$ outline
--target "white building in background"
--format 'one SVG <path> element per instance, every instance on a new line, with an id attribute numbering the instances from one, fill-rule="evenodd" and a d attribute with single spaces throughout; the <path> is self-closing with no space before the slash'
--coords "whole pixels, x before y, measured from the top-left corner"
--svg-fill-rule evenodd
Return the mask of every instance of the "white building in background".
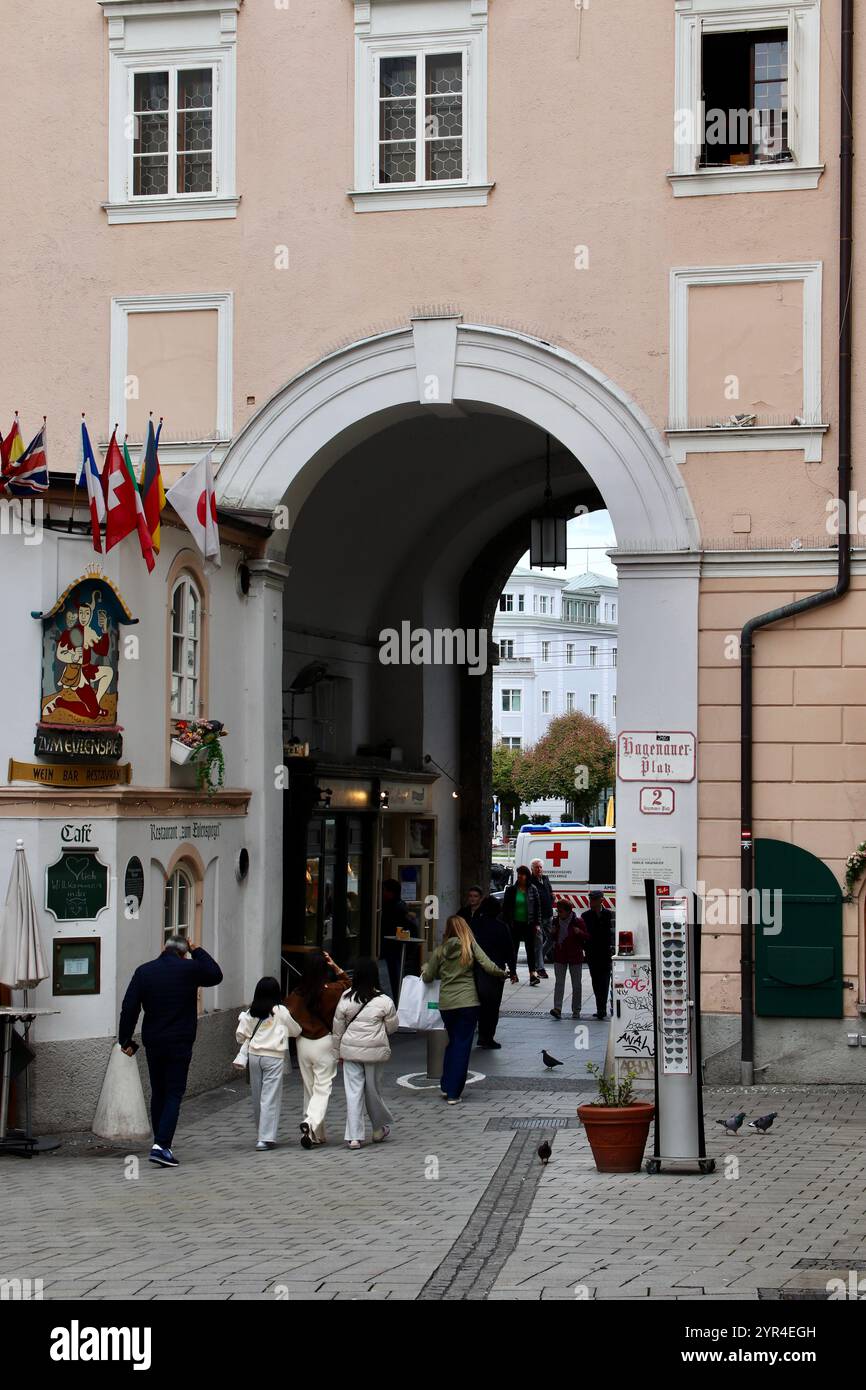
<path id="1" fill-rule="evenodd" d="M 588 572 L 569 580 L 518 566 L 501 594 L 493 634 L 499 649 L 499 662 L 493 673 L 493 741 L 517 748 L 529 748 L 545 734 L 552 719 L 570 712 L 582 712 L 599 720 L 615 738 L 616 728 L 618 594 L 616 579 Z M 544 814 L 558 820 L 565 809 L 562 801 L 543 801 L 525 808 L 529 814 Z"/>

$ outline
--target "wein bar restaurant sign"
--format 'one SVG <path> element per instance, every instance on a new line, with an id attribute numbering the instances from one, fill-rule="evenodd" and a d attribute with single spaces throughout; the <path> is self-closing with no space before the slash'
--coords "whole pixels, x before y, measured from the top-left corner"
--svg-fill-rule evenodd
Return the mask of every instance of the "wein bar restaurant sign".
<path id="1" fill-rule="evenodd" d="M 687 731 L 621 731 L 617 740 L 617 770 L 619 778 L 624 781 L 645 782 L 663 779 L 669 782 L 691 782 L 696 776 L 696 739 L 694 733 Z"/>

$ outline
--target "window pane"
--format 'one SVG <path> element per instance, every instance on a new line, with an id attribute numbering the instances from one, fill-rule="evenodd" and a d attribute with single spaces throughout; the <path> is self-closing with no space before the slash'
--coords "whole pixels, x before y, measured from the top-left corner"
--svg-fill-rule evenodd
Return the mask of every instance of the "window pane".
<path id="1" fill-rule="evenodd" d="M 168 91 L 168 71 L 150 73 L 137 73 L 134 79 L 134 109 L 135 113 L 148 112 L 167 112 L 169 104 Z"/>
<path id="2" fill-rule="evenodd" d="M 181 669 L 183 644 L 181 636 L 173 635 L 172 640 L 172 673 L 180 673 Z"/>
<path id="3" fill-rule="evenodd" d="M 168 155 L 142 157 L 135 156 L 133 162 L 133 193 L 137 196 L 154 196 L 165 195 L 168 191 Z"/>
<path id="4" fill-rule="evenodd" d="M 134 155 L 154 155 L 168 152 L 168 116 L 164 114 L 136 114 L 134 118 Z"/>
<path id="5" fill-rule="evenodd" d="M 382 59 L 380 66 L 380 97 L 414 97 L 417 91 L 416 60 L 414 54 L 401 57 Z"/>
<path id="6" fill-rule="evenodd" d="M 166 935 L 170 934 L 172 927 L 173 895 L 173 882 L 170 878 L 166 883 L 164 897 L 164 931 Z"/>
<path id="7" fill-rule="evenodd" d="M 197 638 L 198 634 L 199 614 L 199 600 L 196 592 L 190 584 L 188 590 L 189 598 L 187 612 L 187 630 L 190 637 Z"/>
<path id="8" fill-rule="evenodd" d="M 379 179 L 380 183 L 393 183 L 414 182 L 416 177 L 415 143 L 408 144 L 400 143 L 380 145 L 380 158 Z"/>
<path id="9" fill-rule="evenodd" d="M 178 111 L 200 108 L 208 108 L 212 106 L 212 68 L 184 70 L 178 73 Z"/>
<path id="10" fill-rule="evenodd" d="M 173 594 L 172 605 L 172 628 L 174 633 L 181 633 L 183 630 L 183 620 L 184 584 L 180 583 L 176 587 Z"/>
<path id="11" fill-rule="evenodd" d="M 170 711 L 173 716 L 179 717 L 181 713 L 180 686 L 180 679 L 177 675 L 173 675 L 171 682 L 171 698 Z"/>
<path id="12" fill-rule="evenodd" d="M 188 924 L 189 892 L 188 878 L 179 870 L 177 876 L 177 909 L 176 926 L 183 927 Z"/>
<path id="13" fill-rule="evenodd" d="M 193 679 L 189 678 L 184 682 L 184 689 L 185 717 L 196 717 L 196 683 Z"/>
<path id="14" fill-rule="evenodd" d="M 450 96 L 462 93 L 462 55 L 458 53 L 428 55 L 426 62 L 426 96 Z"/>
<path id="15" fill-rule="evenodd" d="M 380 140 L 387 141 L 400 140 L 404 141 L 413 140 L 415 135 L 415 119 L 416 107 L 414 99 L 380 101 Z"/>
<path id="16" fill-rule="evenodd" d="M 458 179 L 462 177 L 462 142 L 458 140 L 433 140 L 426 143 L 426 178 L 432 181 Z"/>
<path id="17" fill-rule="evenodd" d="M 197 645 L 191 638 L 186 645 L 186 667 L 185 674 L 193 676 L 197 673 Z"/>

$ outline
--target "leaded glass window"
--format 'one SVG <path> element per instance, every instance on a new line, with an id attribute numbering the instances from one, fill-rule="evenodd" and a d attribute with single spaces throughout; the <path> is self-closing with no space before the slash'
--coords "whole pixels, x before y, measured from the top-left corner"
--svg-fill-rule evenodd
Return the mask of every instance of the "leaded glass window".
<path id="1" fill-rule="evenodd" d="M 464 102 L 465 82 L 465 54 L 459 52 L 414 54 L 379 58 L 378 136 L 378 184 L 408 184 L 454 182 L 465 178 Z"/>
<path id="2" fill-rule="evenodd" d="M 214 71 L 212 67 L 198 68 L 171 68 L 159 71 L 134 73 L 132 103 L 132 194 L 136 197 L 183 196 L 208 194 L 215 191 L 214 164 Z"/>

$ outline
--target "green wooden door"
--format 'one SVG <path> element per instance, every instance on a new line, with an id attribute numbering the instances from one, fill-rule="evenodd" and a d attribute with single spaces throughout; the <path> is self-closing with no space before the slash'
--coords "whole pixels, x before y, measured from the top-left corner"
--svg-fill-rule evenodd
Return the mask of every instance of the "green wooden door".
<path id="1" fill-rule="evenodd" d="M 773 926 L 755 920 L 755 1007 L 757 1016 L 835 1018 L 843 1015 L 842 941 L 842 890 L 833 874 L 822 860 L 795 845 L 771 839 L 759 839 L 755 841 L 756 887 L 763 892 L 782 894 L 770 911 L 777 918 Z"/>

